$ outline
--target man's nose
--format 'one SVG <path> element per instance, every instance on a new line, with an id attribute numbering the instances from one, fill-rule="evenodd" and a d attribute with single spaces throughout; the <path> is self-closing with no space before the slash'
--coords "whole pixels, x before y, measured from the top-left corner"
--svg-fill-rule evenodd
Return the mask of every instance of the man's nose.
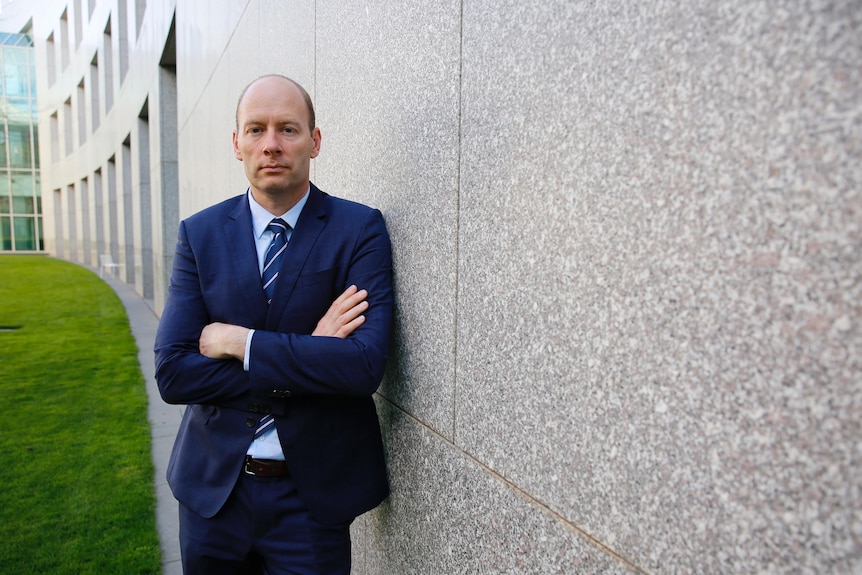
<path id="1" fill-rule="evenodd" d="M 268 130 L 266 133 L 263 141 L 264 151 L 270 153 L 280 153 L 281 149 L 280 141 L 277 136 L 277 132 L 273 130 Z"/>

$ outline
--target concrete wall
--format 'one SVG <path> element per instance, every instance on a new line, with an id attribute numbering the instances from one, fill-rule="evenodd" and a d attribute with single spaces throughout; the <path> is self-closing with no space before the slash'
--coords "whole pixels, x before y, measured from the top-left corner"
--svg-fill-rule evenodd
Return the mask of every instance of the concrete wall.
<path id="1" fill-rule="evenodd" d="M 77 1 L 37 0 L 33 19 L 37 58 L 37 84 L 39 96 L 39 129 L 45 245 L 49 253 L 96 267 L 102 254 L 109 254 L 124 267 L 115 271 L 159 310 L 163 304 L 177 227 L 176 89 L 165 91 L 175 74 L 173 62 L 163 54 L 169 42 L 174 6 L 169 2 L 149 2 L 145 0 Z M 139 19 L 136 6 L 147 8 Z"/>
<path id="2" fill-rule="evenodd" d="M 116 107 L 82 148 L 57 162 L 43 161 L 46 200 L 96 171 L 130 170 L 129 193 L 116 201 L 133 208 L 125 226 L 140 226 L 140 111 L 149 102 L 149 146 L 154 305 L 158 310 L 176 220 L 246 188 L 241 166 L 232 156 L 230 140 L 236 98 L 245 84 L 261 73 L 281 71 L 304 83 L 315 100 L 324 142 L 311 176 L 324 191 L 377 206 L 386 216 L 394 246 L 398 315 L 392 361 L 378 398 L 389 458 L 393 496 L 354 524 L 354 573 L 850 573 L 862 571 L 862 328 L 862 185 L 862 11 L 857 3 L 723 0 L 684 2 L 338 2 L 259 0 L 212 5 L 208 0 L 147 1 L 140 41 L 130 43 L 130 75 L 116 86 Z M 60 109 L 92 57 L 81 47 L 68 71 L 45 93 L 44 113 Z M 164 98 L 164 54 L 175 4 L 175 99 Z M 74 230 L 61 202 L 45 201 L 46 221 L 58 217 L 62 234 Z M 79 238 L 47 236 L 49 248 L 68 258 Z M 95 6 L 96 32 L 119 7 L 113 0 Z M 179 196 L 164 210 L 158 199 L 173 172 Z M 162 131 L 176 112 L 176 154 L 172 160 Z M 137 231 L 129 236 L 133 256 L 146 254 Z M 36 31 L 43 42 L 63 7 Z M 134 264 L 130 281 L 143 290 L 142 269 Z M 128 134 L 131 169 L 120 152 Z"/>

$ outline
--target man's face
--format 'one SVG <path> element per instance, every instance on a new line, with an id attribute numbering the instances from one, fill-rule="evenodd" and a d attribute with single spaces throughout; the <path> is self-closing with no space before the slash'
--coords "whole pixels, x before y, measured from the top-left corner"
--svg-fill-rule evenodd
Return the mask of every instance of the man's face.
<path id="1" fill-rule="evenodd" d="M 259 80 L 248 88 L 239 106 L 237 130 L 233 134 L 235 157 L 243 162 L 245 172 L 253 192 L 281 196 L 297 194 L 301 197 L 308 187 L 310 160 L 319 154 L 320 132 L 317 128 L 310 130 L 308 109 L 302 95 L 295 85 L 283 78 L 270 77 Z"/>

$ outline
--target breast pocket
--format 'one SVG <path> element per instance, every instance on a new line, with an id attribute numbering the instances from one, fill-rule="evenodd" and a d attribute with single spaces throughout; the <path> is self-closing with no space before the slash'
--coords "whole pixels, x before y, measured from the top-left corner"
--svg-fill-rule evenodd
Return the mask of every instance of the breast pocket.
<path id="1" fill-rule="evenodd" d="M 300 289 L 307 289 L 318 286 L 327 285 L 332 289 L 335 289 L 335 284 L 338 279 L 340 267 L 337 266 L 332 268 L 302 274 L 297 278 L 296 287 Z"/>
<path id="2" fill-rule="evenodd" d="M 343 279 L 339 277 L 340 272 L 338 266 L 332 268 L 306 273 L 299 276 L 290 297 L 289 303 L 293 319 L 301 325 L 306 325 L 313 329 L 317 322 L 326 312 L 332 303 L 342 293 L 341 283 Z"/>

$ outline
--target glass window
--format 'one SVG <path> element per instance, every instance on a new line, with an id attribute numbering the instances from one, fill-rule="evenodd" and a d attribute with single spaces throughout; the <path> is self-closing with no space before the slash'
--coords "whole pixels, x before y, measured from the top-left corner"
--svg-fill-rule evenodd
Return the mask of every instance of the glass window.
<path id="1" fill-rule="evenodd" d="M 5 128 L 5 122 L 0 118 L 0 167 L 8 167 L 7 156 L 7 146 Z"/>
<path id="2" fill-rule="evenodd" d="M 12 250 L 11 222 L 9 216 L 0 216 L 0 249 L 5 250 Z"/>
<path id="3" fill-rule="evenodd" d="M 34 214 L 34 209 L 35 205 L 33 197 L 24 197 L 14 196 L 12 199 L 13 214 Z"/>
<path id="4" fill-rule="evenodd" d="M 37 111 L 35 61 L 31 43 L 25 35 L 9 35 L 9 41 L 2 42 L 0 49 L 0 140 L 0 250 L 41 250 L 45 248 L 41 230 L 41 192 L 38 171 L 39 160 L 38 155 L 39 144 L 36 130 Z"/>
<path id="5" fill-rule="evenodd" d="M 5 93 L 7 97 L 29 97 L 29 80 L 28 75 L 29 69 L 28 54 L 26 50 L 18 49 L 5 49 L 3 55 L 3 73 L 4 77 Z"/>
<path id="6" fill-rule="evenodd" d="M 32 105 L 33 109 L 33 117 L 36 118 L 37 83 L 35 68 L 35 52 L 27 51 L 30 55 L 28 68 L 29 74 L 29 93 L 33 103 Z"/>
<path id="7" fill-rule="evenodd" d="M 16 250 L 36 250 L 37 242 L 35 232 L 35 217 L 30 216 L 26 217 L 13 217 L 14 224 L 15 244 Z"/>
<path id="8" fill-rule="evenodd" d="M 32 156 L 30 136 L 30 128 L 29 124 L 14 124 L 10 123 L 8 127 L 9 137 L 9 148 L 10 166 L 14 168 L 32 168 Z"/>
<path id="9" fill-rule="evenodd" d="M 34 193 L 34 178 L 32 173 L 22 172 L 12 172 L 11 184 L 11 196 L 33 197 Z"/>
<path id="10" fill-rule="evenodd" d="M 34 164 L 34 168 L 38 170 L 39 168 L 39 150 L 38 129 L 36 125 L 34 125 L 32 134 L 33 136 L 33 150 Z M 38 177 L 37 179 L 37 187 L 38 185 Z M 36 117 L 34 113 L 34 118 Z"/>
<path id="11" fill-rule="evenodd" d="M 30 99 L 18 97 L 9 97 L 6 104 L 4 117 L 11 123 L 27 125 L 35 122 L 37 117 L 32 114 L 32 104 Z"/>

